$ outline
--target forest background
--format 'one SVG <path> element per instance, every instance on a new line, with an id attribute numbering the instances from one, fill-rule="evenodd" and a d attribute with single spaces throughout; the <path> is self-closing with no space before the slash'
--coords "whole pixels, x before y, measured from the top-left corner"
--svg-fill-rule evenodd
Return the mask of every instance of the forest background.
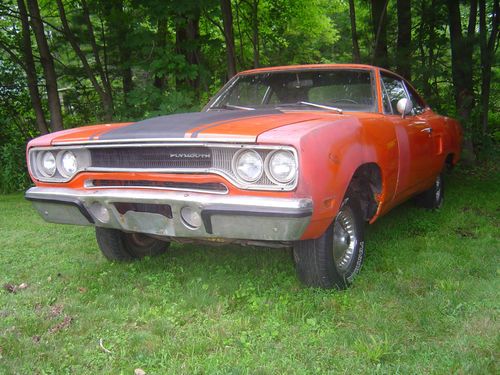
<path id="1" fill-rule="evenodd" d="M 184 0 L 3 0 L 0 4 L 0 192 L 22 191 L 30 184 L 25 165 L 25 143 L 41 134 L 88 124 L 136 120 L 170 113 L 199 110 L 218 89 L 238 71 L 262 66 L 317 63 L 367 63 L 391 69 L 410 80 L 432 108 L 440 113 L 459 118 L 465 130 L 464 156 L 467 163 L 479 163 L 498 159 L 498 145 L 500 141 L 500 68 L 498 63 L 500 0 Z"/>

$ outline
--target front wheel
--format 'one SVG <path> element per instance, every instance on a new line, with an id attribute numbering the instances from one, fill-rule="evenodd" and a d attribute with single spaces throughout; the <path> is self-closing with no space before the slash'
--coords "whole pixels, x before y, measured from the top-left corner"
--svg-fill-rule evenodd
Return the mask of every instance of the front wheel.
<path id="1" fill-rule="evenodd" d="M 293 251 L 296 268 L 299 279 L 307 286 L 313 287 L 346 289 L 351 283 L 360 270 L 364 259 L 364 230 L 365 224 L 359 202 L 354 198 L 348 196 L 344 201 L 335 219 L 322 236 L 316 239 L 300 241 L 295 245 Z"/>
<path id="2" fill-rule="evenodd" d="M 107 259 L 113 261 L 129 261 L 142 258 L 146 256 L 155 256 L 163 254 L 167 249 L 170 243 L 156 239 L 141 233 L 128 233 L 115 229 L 96 227 L 96 237 L 100 250 Z"/>
<path id="3" fill-rule="evenodd" d="M 438 209 L 442 206 L 444 199 L 444 184 L 443 173 L 440 173 L 437 177 L 432 187 L 425 191 L 415 197 L 415 201 L 417 206 L 428 209 Z"/>

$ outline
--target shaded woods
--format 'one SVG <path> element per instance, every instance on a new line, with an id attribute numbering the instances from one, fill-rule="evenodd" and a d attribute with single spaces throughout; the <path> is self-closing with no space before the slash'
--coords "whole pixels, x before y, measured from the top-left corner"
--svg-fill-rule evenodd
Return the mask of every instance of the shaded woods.
<path id="1" fill-rule="evenodd" d="M 28 182 L 24 164 L 24 145 L 27 140 L 37 135 L 85 124 L 138 119 L 162 114 L 199 109 L 218 88 L 238 71 L 261 66 L 313 63 L 337 63 L 356 62 L 373 64 L 394 70 L 412 81 L 430 105 L 439 112 L 460 118 L 466 131 L 466 155 L 469 161 L 491 157 L 500 138 L 500 69 L 498 65 L 498 43 L 499 0 L 287 0 L 185 0 L 106 0 L 4 0 L 0 5 L 0 191 L 22 190 Z"/>

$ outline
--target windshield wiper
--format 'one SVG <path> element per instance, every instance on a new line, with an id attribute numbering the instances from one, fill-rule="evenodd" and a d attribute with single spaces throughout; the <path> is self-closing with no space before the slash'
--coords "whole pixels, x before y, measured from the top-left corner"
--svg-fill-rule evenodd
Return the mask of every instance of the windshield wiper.
<path id="1" fill-rule="evenodd" d="M 341 115 L 343 112 L 343 110 L 339 108 L 325 105 L 314 103 L 303 101 L 298 102 L 301 104 L 310 106 L 324 109 L 333 110 L 339 112 Z"/>
<path id="2" fill-rule="evenodd" d="M 211 107 L 211 109 L 221 109 L 236 110 L 240 109 L 241 110 L 255 110 L 255 108 L 249 107 L 240 106 L 236 105 L 228 104 L 222 104 L 222 105 L 215 107 Z"/>

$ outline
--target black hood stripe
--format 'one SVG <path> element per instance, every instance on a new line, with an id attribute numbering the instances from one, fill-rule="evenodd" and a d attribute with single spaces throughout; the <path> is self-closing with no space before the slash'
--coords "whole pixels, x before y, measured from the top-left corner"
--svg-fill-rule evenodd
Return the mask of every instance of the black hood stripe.
<path id="1" fill-rule="evenodd" d="M 200 132 L 210 127 L 218 125 L 223 122 L 250 117 L 257 117 L 267 115 L 283 113 L 278 110 L 254 110 L 250 111 L 246 110 L 232 110 L 221 112 L 200 112 L 170 115 L 158 117 L 137 122 L 133 124 L 116 129 L 110 131 L 101 135 L 98 140 L 150 139 L 153 138 L 184 138 L 186 133 L 190 130 L 206 125 L 207 127 L 196 130 L 192 135 L 193 138 L 197 137 Z"/>

